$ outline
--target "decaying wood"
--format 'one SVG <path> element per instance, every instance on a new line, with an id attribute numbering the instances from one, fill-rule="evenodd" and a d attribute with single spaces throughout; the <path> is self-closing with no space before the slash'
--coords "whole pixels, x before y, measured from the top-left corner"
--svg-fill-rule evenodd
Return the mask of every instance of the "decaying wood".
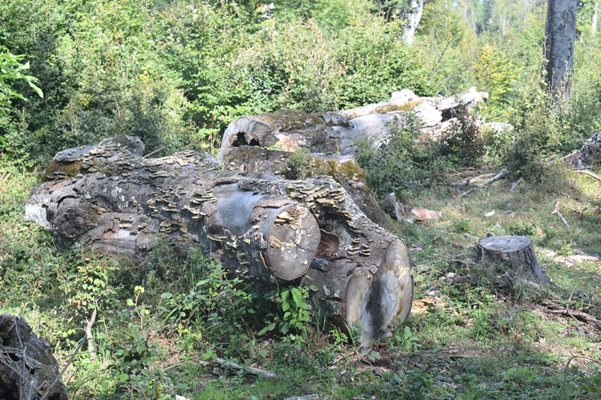
<path id="1" fill-rule="evenodd" d="M 276 373 L 265 369 L 256 367 L 239 364 L 222 358 L 217 357 L 210 361 L 201 361 L 200 364 L 206 367 L 216 364 L 225 369 L 229 369 L 237 371 L 242 371 L 246 373 L 254 375 L 263 377 L 269 379 L 273 379 L 277 377 Z"/>
<path id="2" fill-rule="evenodd" d="M 450 129 L 457 116 L 466 114 L 474 107 L 488 98 L 487 94 L 472 88 L 460 95 L 448 97 L 418 97 L 408 89 L 393 93 L 389 101 L 363 106 L 348 110 L 315 114 L 289 110 L 254 116 L 247 116 L 232 122 L 225 131 L 218 160 L 222 161 L 230 148 L 244 146 L 257 146 L 291 152 L 306 148 L 310 153 L 349 155 L 356 153 L 358 142 L 369 141 L 376 149 L 387 142 L 393 131 L 405 125 L 409 111 L 416 116 L 424 132 L 431 136 L 436 136 L 435 132 Z"/>
<path id="3" fill-rule="evenodd" d="M 486 265 L 505 265 L 510 268 L 506 271 L 511 279 L 524 279 L 539 284 L 549 284 L 551 282 L 539 264 L 530 238 L 523 236 L 491 236 L 480 240 L 476 249 L 476 258 Z"/>
<path id="4" fill-rule="evenodd" d="M 589 166 L 597 164 L 601 164 L 601 132 L 596 132 L 584 143 L 581 149 L 570 154 L 562 158 L 562 161 L 565 161 L 579 169 L 583 169 Z"/>
<path id="5" fill-rule="evenodd" d="M 160 241 L 166 241 L 183 250 L 196 245 L 235 274 L 265 281 L 304 282 L 320 288 L 313 299 L 333 317 L 348 325 L 359 325 L 364 341 L 385 335 L 396 323 L 405 319 L 410 311 L 412 292 L 412 281 L 406 247 L 401 240 L 370 220 L 360 209 L 343 186 L 327 175 L 291 181 L 273 176 L 260 177 L 239 173 L 240 165 L 234 167 L 235 171 L 224 170 L 209 157 L 192 152 L 184 152 L 161 158 L 143 158 L 143 144 L 134 138 L 107 139 L 98 145 L 66 150 L 57 155 L 45 174 L 49 180 L 35 188 L 26 206 L 26 217 L 54 232 L 60 242 L 85 244 L 102 252 L 112 254 L 133 254 L 150 249 Z"/>
<path id="6" fill-rule="evenodd" d="M 229 148 L 223 159 L 223 168 L 230 171 L 234 171 L 243 176 L 250 176 L 258 178 L 269 178 L 280 177 L 288 179 L 303 179 L 309 177 L 325 175 L 332 177 L 335 181 L 341 185 L 352 198 L 355 203 L 371 220 L 384 227 L 389 227 L 389 219 L 384 211 L 380 207 L 374 194 L 369 190 L 365 181 L 365 173 L 352 156 L 332 155 L 318 155 L 299 152 L 293 153 L 251 146 Z"/>
<path id="7" fill-rule="evenodd" d="M 7 400 L 68 400 L 67 390 L 60 381 L 60 375 L 58 365 L 52 354 L 49 344 L 44 340 L 36 336 L 26 321 L 21 318 L 3 313 L 0 317 L 0 399 Z"/>

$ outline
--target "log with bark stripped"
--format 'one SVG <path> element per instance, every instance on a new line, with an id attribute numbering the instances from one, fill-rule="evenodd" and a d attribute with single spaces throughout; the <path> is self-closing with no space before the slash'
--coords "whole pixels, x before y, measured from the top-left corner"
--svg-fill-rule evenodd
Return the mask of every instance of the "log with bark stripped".
<path id="1" fill-rule="evenodd" d="M 36 187 L 27 203 L 26 216 L 54 232 L 57 237 L 68 243 L 79 242 L 108 254 L 122 253 L 133 254 L 151 249 L 160 240 L 166 240 L 181 249 L 197 246 L 234 273 L 266 281 L 303 282 L 319 287 L 314 299 L 332 316 L 347 324 L 359 326 L 364 341 L 387 334 L 394 325 L 407 317 L 411 304 L 413 286 L 406 247 L 401 240 L 370 220 L 359 208 L 344 188 L 331 177 L 323 176 L 298 180 L 290 180 L 269 176 L 244 176 L 237 171 L 223 170 L 208 156 L 187 152 L 161 158 L 143 158 L 143 144 L 133 138 L 107 139 L 99 145 L 67 150 L 58 154 L 46 172 L 47 181 Z"/>

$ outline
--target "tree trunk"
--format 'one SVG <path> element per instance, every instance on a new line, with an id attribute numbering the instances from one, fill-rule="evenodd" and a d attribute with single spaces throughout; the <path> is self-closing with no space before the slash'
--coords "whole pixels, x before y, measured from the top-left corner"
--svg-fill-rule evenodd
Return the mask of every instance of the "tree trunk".
<path id="1" fill-rule="evenodd" d="M 341 111 L 313 114 L 289 110 L 255 116 L 242 117 L 229 125 L 224 134 L 218 160 L 222 162 L 231 148 L 243 146 L 258 146 L 270 149 L 293 152 L 304 148 L 311 153 L 345 155 L 353 155 L 357 150 L 357 145 L 362 141 L 368 141 L 376 149 L 388 141 L 394 131 L 406 125 L 407 114 L 411 111 L 421 122 L 421 131 L 430 137 L 435 137 L 450 126 L 457 122 L 456 116 L 468 113 L 477 105 L 487 100 L 489 94 L 471 89 L 456 96 L 444 97 L 418 97 L 408 89 L 393 93 L 389 101 L 377 103 Z"/>
<path id="2" fill-rule="evenodd" d="M 60 378 L 59 367 L 52 354 L 50 346 L 46 341 L 37 337 L 24 319 L 3 313 L 0 317 L 0 400 L 38 400 L 44 398 L 48 400 L 68 400 L 67 391 Z"/>
<path id="3" fill-rule="evenodd" d="M 477 249 L 477 259 L 484 264 L 500 264 L 509 266 L 509 270 L 505 270 L 506 275 L 512 280 L 523 279 L 540 284 L 547 284 L 551 282 L 540 266 L 533 248 L 531 239 L 524 236 L 492 236 L 480 240 Z"/>
<path id="4" fill-rule="evenodd" d="M 424 0 L 409 0 L 409 7 L 405 15 L 405 25 L 403 31 L 403 36 L 404 40 L 407 45 L 412 45 L 414 38 L 414 36 L 422 17 L 424 5 Z"/>
<path id="5" fill-rule="evenodd" d="M 574 48 L 576 36 L 576 18 L 577 0 L 547 0 L 547 15 L 545 33 L 545 42 L 544 53 L 546 65 L 546 74 L 545 78 L 549 88 L 555 96 L 559 96 L 565 98 L 569 98 L 571 77 L 573 73 L 573 66 Z"/>
<path id="6" fill-rule="evenodd" d="M 27 203 L 26 216 L 54 232 L 62 241 L 84 243 L 104 253 L 133 254 L 150 249 L 160 240 L 169 242 L 183 250 L 196 245 L 235 274 L 269 282 L 274 279 L 286 282 L 314 283 L 319 289 L 314 299 L 333 317 L 360 328 L 364 341 L 387 334 L 394 324 L 405 319 L 411 307 L 412 283 L 406 248 L 402 241 L 367 218 L 343 187 L 332 178 L 324 176 L 299 180 L 288 180 L 271 176 L 262 178 L 245 176 L 237 171 L 223 170 L 207 156 L 186 152 L 156 159 L 142 158 L 141 141 L 131 138 L 106 140 L 99 145 L 67 150 L 58 154 L 46 172 L 46 177 L 51 180 L 36 187 Z"/>
<path id="7" fill-rule="evenodd" d="M 598 29 L 598 22 L 599 2 L 595 0 L 594 5 L 593 13 L 591 21 L 591 33 L 594 37 L 597 33 Z"/>

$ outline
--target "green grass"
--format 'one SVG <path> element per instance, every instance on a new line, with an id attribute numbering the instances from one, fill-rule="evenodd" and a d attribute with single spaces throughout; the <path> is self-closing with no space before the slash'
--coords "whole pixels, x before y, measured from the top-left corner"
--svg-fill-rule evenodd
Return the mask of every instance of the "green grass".
<path id="1" fill-rule="evenodd" d="M 107 260 L 82 250 L 56 248 L 50 235 L 34 225 L 23 221 L 23 205 L 36 176 L 0 163 L 0 283 L 0 311 L 25 316 L 37 333 L 49 340 L 62 366 L 71 356 L 94 307 L 99 313 L 93 329 L 96 348 L 94 356 L 85 345 L 67 368 L 65 379 L 74 399 L 172 399 L 176 393 L 192 399 L 278 399 L 315 393 L 331 399 L 597 399 L 601 382 L 601 333 L 589 326 L 568 317 L 545 313 L 541 303 L 545 298 L 601 317 L 598 294 L 601 283 L 601 262 L 566 264 L 565 257 L 578 253 L 601 254 L 600 221 L 601 186 L 587 177 L 563 171 L 548 182 L 521 185 L 517 192 L 509 192 L 510 182 L 501 181 L 460 198 L 459 193 L 442 186 L 415 197 L 413 205 L 445 212 L 441 220 L 425 224 L 399 224 L 396 229 L 409 245 L 415 266 L 416 302 L 412 317 L 390 338 L 374 344 L 371 350 L 360 349 L 341 331 L 324 324 L 311 325 L 306 333 L 295 336 L 256 336 L 265 322 L 263 301 L 242 282 L 223 281 L 219 267 L 196 255 L 185 262 L 176 262 L 166 249 L 156 250 L 141 267 L 125 259 Z M 540 260 L 561 290 L 539 293 L 526 288 L 499 289 L 472 256 L 475 242 L 489 232 L 496 234 L 531 234 Z M 277 379 L 260 378 L 205 363 L 216 355 L 245 365 L 255 365 L 277 373 Z M 557 199 L 570 226 L 566 227 L 552 212 Z"/>

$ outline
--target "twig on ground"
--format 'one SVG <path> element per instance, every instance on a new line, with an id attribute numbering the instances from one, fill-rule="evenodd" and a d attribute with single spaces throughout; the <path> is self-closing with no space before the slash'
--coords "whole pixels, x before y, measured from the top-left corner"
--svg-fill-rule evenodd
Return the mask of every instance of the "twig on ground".
<path id="1" fill-rule="evenodd" d="M 552 213 L 554 215 L 558 215 L 564 224 L 569 228 L 570 226 L 565 218 L 562 214 L 559 209 L 560 205 L 560 201 L 558 199 L 557 201 L 554 208 L 554 209 Z"/>

